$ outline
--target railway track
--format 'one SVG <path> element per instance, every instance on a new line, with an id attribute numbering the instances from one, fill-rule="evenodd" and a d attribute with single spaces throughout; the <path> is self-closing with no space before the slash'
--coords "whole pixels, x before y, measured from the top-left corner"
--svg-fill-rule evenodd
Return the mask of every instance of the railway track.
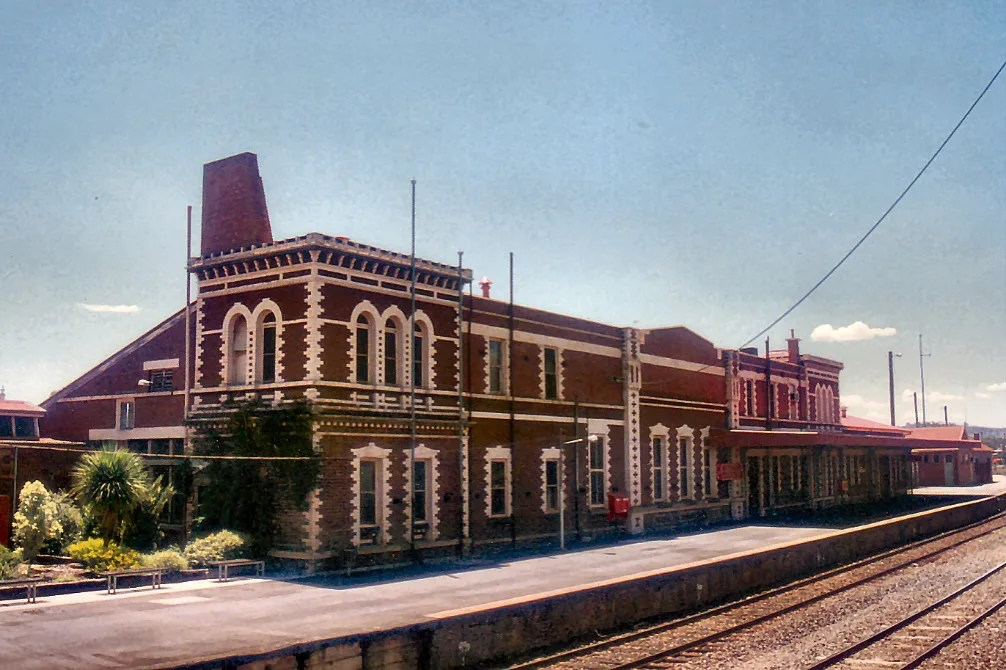
<path id="1" fill-rule="evenodd" d="M 983 521 L 930 538 L 899 547 L 860 561 L 826 571 L 756 595 L 681 618 L 605 639 L 576 648 L 508 667 L 518 670 L 530 670 L 540 668 L 617 669 L 669 667 L 700 655 L 702 649 L 750 628 L 927 560 L 967 543 L 1003 529 L 1006 513 L 1001 513 Z"/>
<path id="2" fill-rule="evenodd" d="M 890 668 L 898 670 L 910 670 L 919 666 L 1006 605 L 1006 598 L 999 599 L 990 606 L 983 602 L 981 588 L 986 582 L 1004 571 L 1006 563 L 1002 563 L 943 598 L 914 612 L 884 629 L 812 665 L 808 670 L 823 670 L 827 668 L 847 668 L 868 666 Z"/>

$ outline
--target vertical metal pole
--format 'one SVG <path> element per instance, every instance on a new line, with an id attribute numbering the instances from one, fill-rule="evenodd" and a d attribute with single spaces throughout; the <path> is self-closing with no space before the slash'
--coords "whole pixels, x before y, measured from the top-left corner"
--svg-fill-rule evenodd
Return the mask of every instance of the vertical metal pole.
<path id="1" fill-rule="evenodd" d="M 946 404 L 943 409 L 944 409 L 945 425 L 949 427 L 948 414 L 948 407 Z"/>
<path id="2" fill-rule="evenodd" d="M 919 416 L 918 397 L 917 393 L 913 392 L 913 400 L 915 412 L 915 424 L 918 429 L 919 426 Z"/>
<path id="3" fill-rule="evenodd" d="M 573 444 L 573 475 L 574 497 L 574 512 L 576 536 L 578 540 L 581 539 L 581 533 L 579 507 L 579 456 L 580 442 L 578 441 Z M 574 397 L 574 411 L 573 415 L 574 421 L 574 440 L 580 440 L 579 429 L 578 404 L 578 397 Z"/>
<path id="4" fill-rule="evenodd" d="M 560 550 L 565 550 L 565 533 L 564 510 L 564 459 L 563 457 L 565 448 L 564 437 L 562 429 L 560 427 L 558 473 L 557 471 L 558 487 L 559 528 Z"/>
<path id="5" fill-rule="evenodd" d="M 189 426 L 188 422 L 190 408 L 191 368 L 192 364 L 191 353 L 191 276 L 189 267 L 191 256 L 192 218 L 192 206 L 188 204 L 187 211 L 186 264 L 185 270 L 186 284 L 185 317 L 184 371 L 183 444 L 183 453 L 187 454 L 192 451 L 189 442 Z M 187 491 L 183 516 L 182 539 L 182 546 L 186 544 L 189 533 L 190 521 L 190 509 L 189 498 L 192 491 Z"/>
<path id="6" fill-rule="evenodd" d="M 463 557 L 464 549 L 464 544 L 467 534 L 466 529 L 464 508 L 467 502 L 466 495 L 467 491 L 464 484 L 466 456 L 467 449 L 464 438 L 465 423 L 464 402 L 464 348 L 463 315 L 464 282 L 463 261 L 463 251 L 458 251 L 458 258 L 458 392 L 458 433 L 459 465 L 458 516 L 458 555 Z"/>
<path id="7" fill-rule="evenodd" d="M 920 369 L 921 390 L 922 400 L 922 420 L 924 426 L 926 423 L 926 403 L 924 377 L 923 353 L 922 344 L 922 335 L 920 332 L 919 337 L 919 347 Z"/>
<path id="8" fill-rule="evenodd" d="M 889 375 L 889 389 L 890 411 L 890 420 L 892 426 L 896 426 L 895 409 L 894 373 L 893 362 L 894 355 L 893 351 L 888 351 Z"/>
<path id="9" fill-rule="evenodd" d="M 416 182 L 414 178 L 411 182 L 411 246 L 410 269 L 411 302 L 410 329 L 410 362 L 413 368 L 410 374 L 410 430 L 411 440 L 410 445 L 409 474 L 410 488 L 408 501 L 410 525 L 409 532 L 410 548 L 415 559 L 415 512 L 413 508 L 415 495 L 415 455 L 416 443 L 415 372 L 416 353 L 415 349 L 416 331 L 416 195 Z"/>
<path id="10" fill-rule="evenodd" d="M 769 353 L 770 341 L 767 336 L 765 343 L 765 362 L 766 404 L 765 410 L 766 412 L 766 430 L 772 431 L 772 398 L 771 375 L 771 367 Z"/>
<path id="11" fill-rule="evenodd" d="M 509 258 L 509 309 L 508 313 L 509 331 L 509 338 L 507 355 L 508 364 L 507 394 L 509 398 L 509 438 L 512 464 L 516 462 L 515 425 L 514 377 L 513 373 L 514 367 L 514 354 L 513 350 L 514 340 L 514 254 L 510 251 Z M 511 503 L 511 543 L 516 546 L 517 536 L 515 504 Z M 517 498 L 513 493 L 516 488 L 516 479 L 513 475 L 513 465 L 511 465 L 511 500 L 515 503 Z"/>

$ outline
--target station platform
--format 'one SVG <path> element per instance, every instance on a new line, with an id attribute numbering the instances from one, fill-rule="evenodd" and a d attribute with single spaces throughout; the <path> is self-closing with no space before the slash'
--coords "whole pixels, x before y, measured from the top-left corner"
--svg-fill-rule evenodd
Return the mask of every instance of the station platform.
<path id="1" fill-rule="evenodd" d="M 816 525 L 753 524 L 665 538 L 636 540 L 564 553 L 483 564 L 473 567 L 358 578 L 331 577 L 306 580 L 243 579 L 222 584 L 209 580 L 164 585 L 159 591 L 147 587 L 121 591 L 116 595 L 93 592 L 39 598 L 35 605 L 12 600 L 0 608 L 0 668 L 120 668 L 173 667 L 235 655 L 248 656 L 318 640 L 382 630 L 431 621 L 468 611 L 501 607 L 517 599 L 580 590 L 611 580 L 634 576 L 743 552 L 749 552 L 834 535 L 843 529 Z"/>
<path id="2" fill-rule="evenodd" d="M 1006 493 L 1006 476 L 1000 475 L 993 475 L 993 482 L 986 484 L 974 486 L 942 486 L 920 487 L 912 491 L 913 495 L 930 496 L 965 496 L 984 497 Z"/>

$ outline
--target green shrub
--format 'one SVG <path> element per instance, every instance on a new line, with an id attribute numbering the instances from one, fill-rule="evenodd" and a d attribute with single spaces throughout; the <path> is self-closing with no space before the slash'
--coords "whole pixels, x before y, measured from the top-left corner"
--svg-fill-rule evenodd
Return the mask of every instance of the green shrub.
<path id="1" fill-rule="evenodd" d="M 21 548 L 13 551 L 1 545 L 0 546 L 0 579 L 12 579 L 20 576 L 23 559 L 23 554 Z"/>
<path id="2" fill-rule="evenodd" d="M 89 569 L 99 572 L 109 570 L 125 569 L 138 567 L 142 564 L 140 554 L 130 549 L 121 547 L 111 541 L 106 546 L 100 538 L 93 538 L 75 543 L 68 547 L 68 553 L 74 560 L 84 563 Z"/>
<path id="3" fill-rule="evenodd" d="M 246 542 L 245 538 L 238 534 L 228 530 L 223 530 L 192 541 L 186 548 L 184 554 L 190 566 L 195 567 L 205 567 L 211 562 L 235 558 L 243 555 Z"/>
<path id="4" fill-rule="evenodd" d="M 49 538 L 43 546 L 43 551 L 51 555 L 65 555 L 68 546 L 80 539 L 84 523 L 81 511 L 74 503 L 71 497 L 66 492 L 60 492 L 53 495 L 53 502 L 56 507 L 56 520 L 60 527 L 60 532 Z"/>
<path id="5" fill-rule="evenodd" d="M 166 549 L 143 555 L 142 560 L 144 567 L 161 568 L 171 571 L 180 571 L 188 569 L 188 562 L 182 552 L 175 548 Z"/>

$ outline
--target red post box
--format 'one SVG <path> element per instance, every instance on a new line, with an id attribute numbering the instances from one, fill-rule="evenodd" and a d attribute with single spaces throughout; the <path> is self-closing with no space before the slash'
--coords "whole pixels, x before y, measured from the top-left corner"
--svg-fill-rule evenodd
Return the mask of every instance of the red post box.
<path id="1" fill-rule="evenodd" d="M 631 507 L 629 497 L 625 495 L 614 493 L 608 493 L 608 521 L 624 520 L 627 517 Z"/>

